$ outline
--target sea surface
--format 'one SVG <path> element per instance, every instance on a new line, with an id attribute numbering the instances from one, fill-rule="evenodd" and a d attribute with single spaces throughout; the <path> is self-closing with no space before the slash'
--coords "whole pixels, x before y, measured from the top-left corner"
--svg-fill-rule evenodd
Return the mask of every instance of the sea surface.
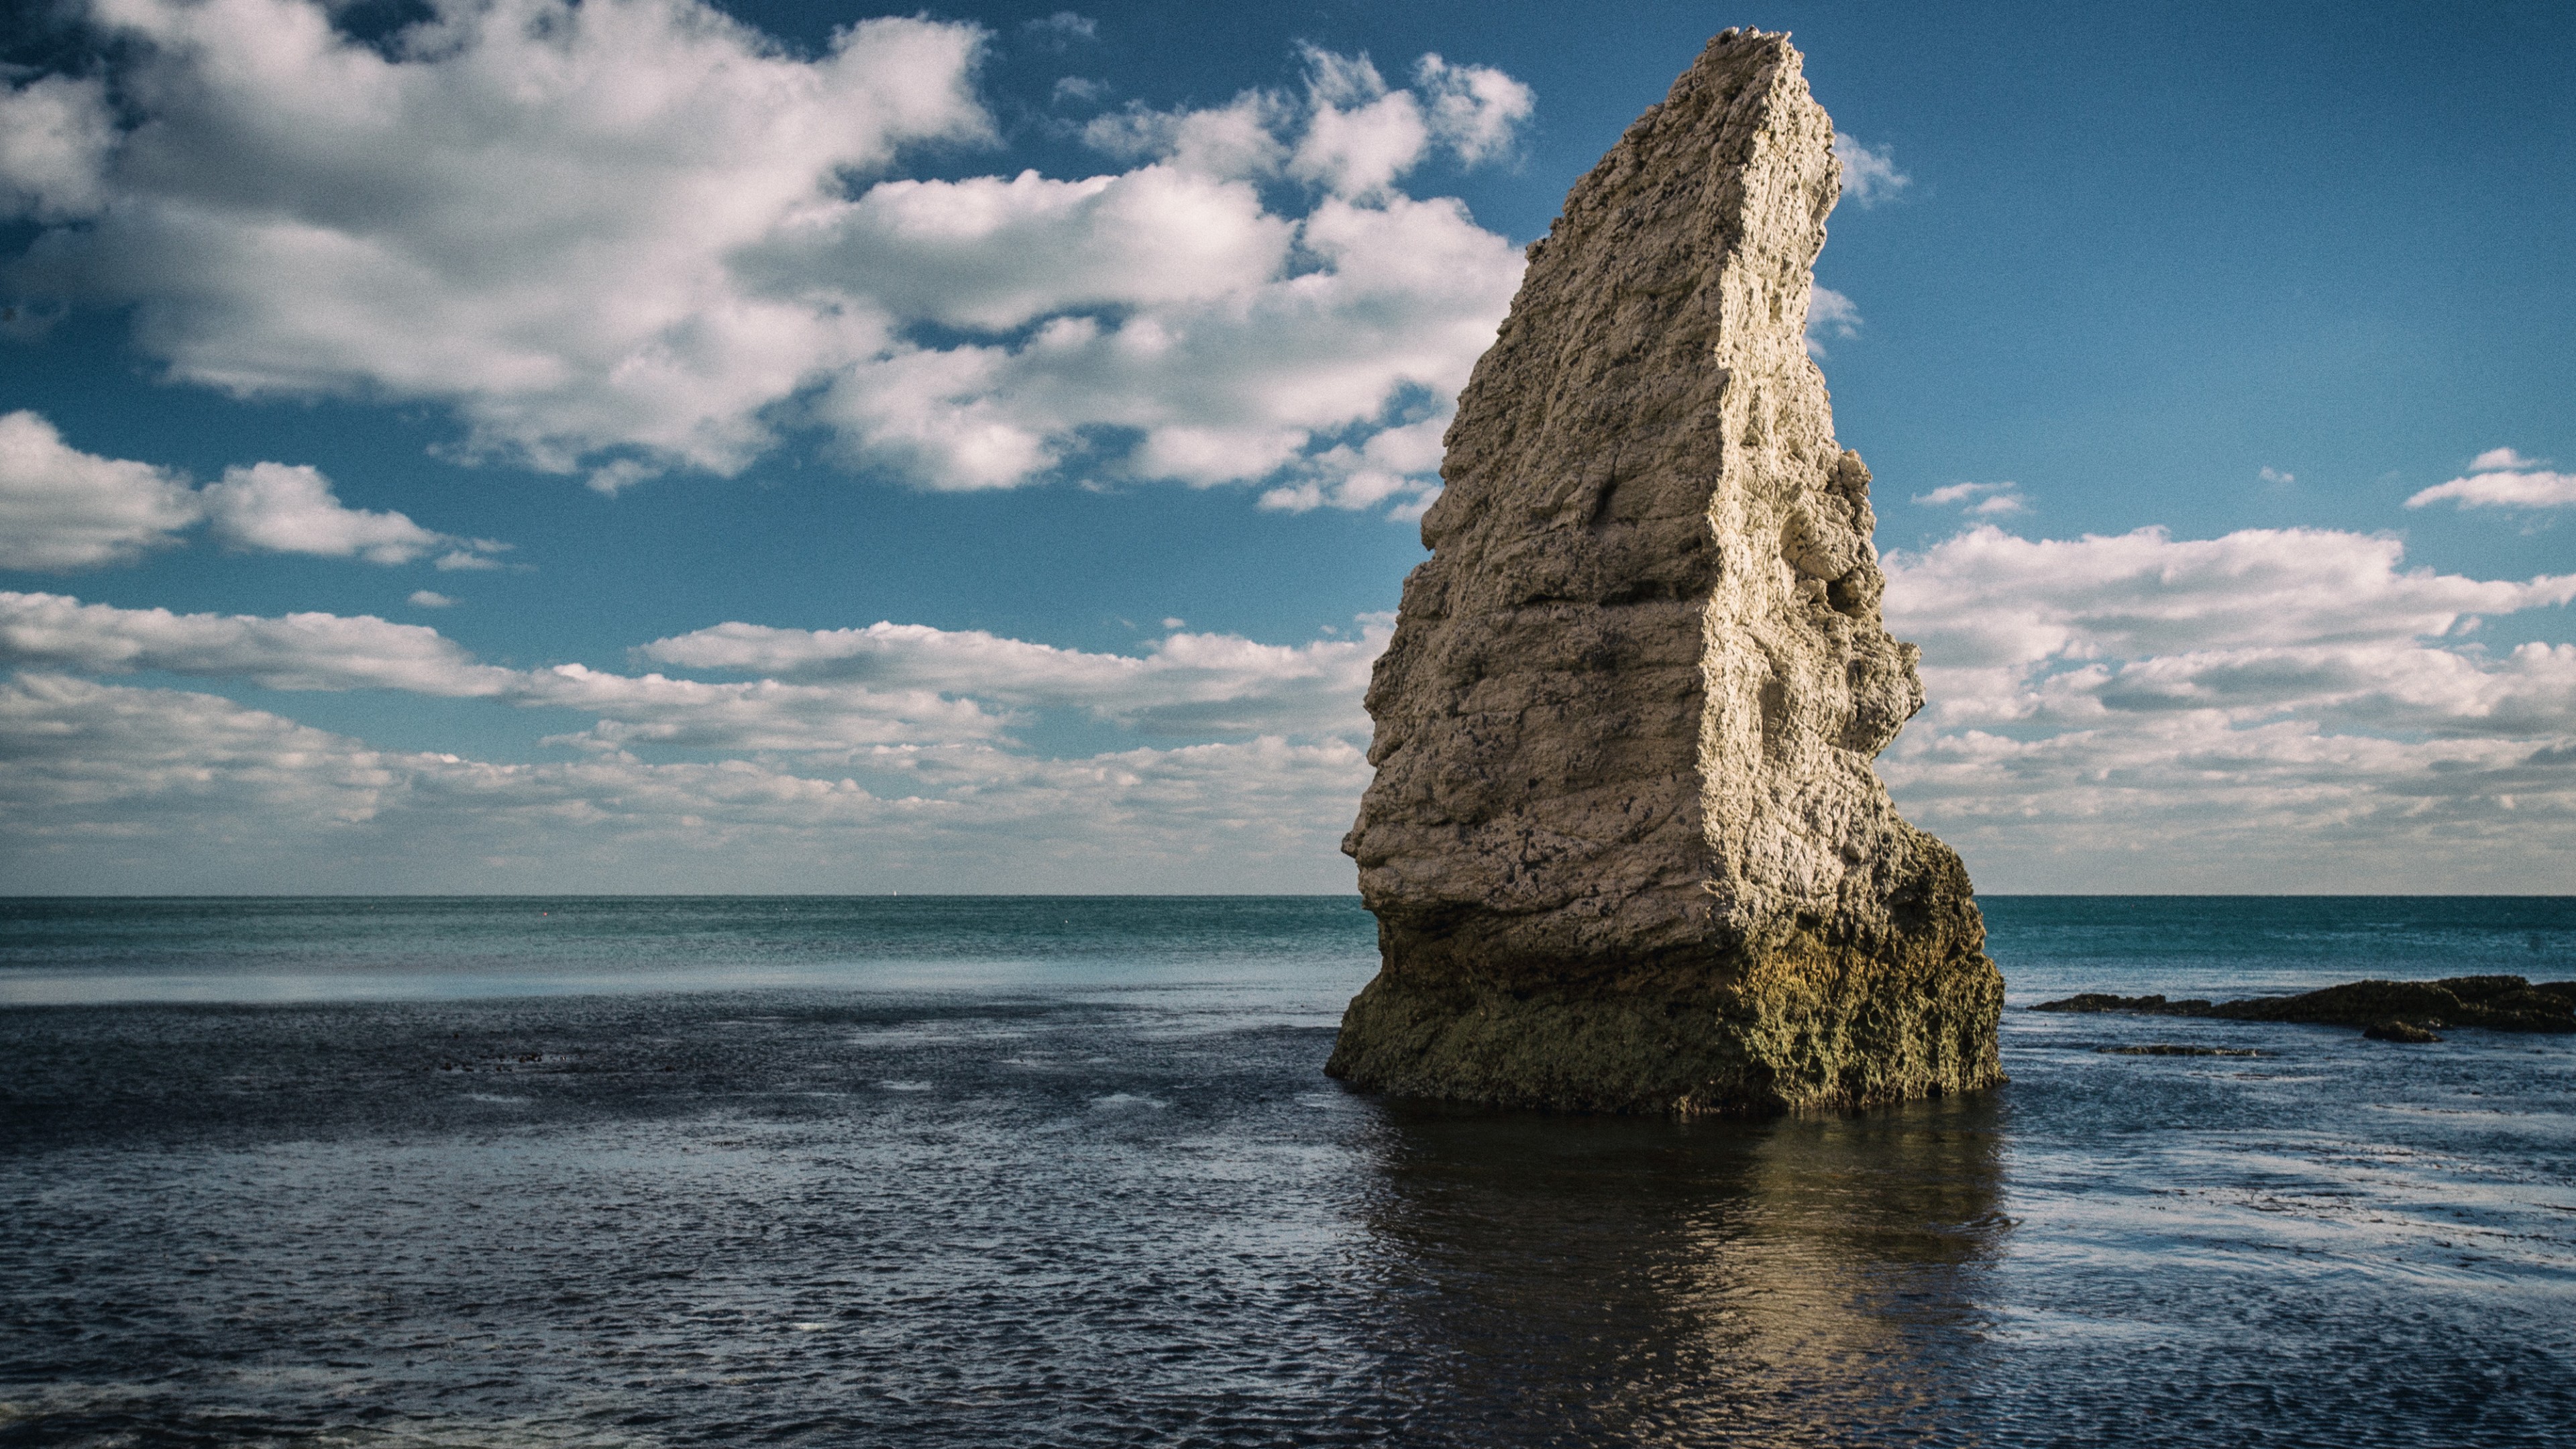
<path id="1" fill-rule="evenodd" d="M 1870 1114 L 1743 1124 L 1466 1111 L 1366 1097 L 1319 1075 L 1342 1004 L 1375 970 L 1372 921 L 1346 898 L 904 899 L 420 899 L 0 901 L 0 1445 L 2576 1445 L 2576 1039 L 2455 1030 L 2438 1046 L 2391 1046 L 2333 1027 L 2027 1013 L 2030 1002 L 2082 990 L 2220 997 L 2479 971 L 2576 978 L 2576 899 L 1986 898 L 2008 992 L 2002 1089 Z M 2220 1045 L 2260 1056 L 2132 1056 L 2102 1047 Z"/>

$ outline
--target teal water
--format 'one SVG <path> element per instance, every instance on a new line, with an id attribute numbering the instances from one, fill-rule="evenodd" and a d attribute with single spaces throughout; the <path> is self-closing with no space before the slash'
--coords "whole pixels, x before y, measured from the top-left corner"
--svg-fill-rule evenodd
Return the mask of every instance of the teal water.
<path id="1" fill-rule="evenodd" d="M 2006 1013 L 2004 1089 L 1853 1118 L 1697 1124 L 1450 1110 L 1351 1094 L 1318 1075 L 1341 1004 L 1374 970 L 1372 921 L 1348 899 L 12 900 L 0 917 L 0 1445 L 1337 1444 L 2563 1444 L 2576 1403 L 2576 1041 L 2459 1031 L 2436 1047 L 2391 1047 L 2333 1027 Z M 2015 1007 L 2081 989 L 2217 996 L 2470 972 L 2576 977 L 2576 900 L 1987 898 L 1992 944 Z M 2124 1057 L 2099 1048 L 2162 1042 L 2258 1051 L 2254 1057 Z"/>

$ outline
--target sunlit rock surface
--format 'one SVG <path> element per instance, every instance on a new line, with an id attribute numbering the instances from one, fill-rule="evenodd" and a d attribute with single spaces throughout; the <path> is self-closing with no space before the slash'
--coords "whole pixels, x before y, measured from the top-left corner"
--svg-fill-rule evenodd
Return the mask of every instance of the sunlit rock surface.
<path id="1" fill-rule="evenodd" d="M 1397 629 L 1369 690 L 1377 774 L 1346 843 L 1379 926 L 1384 970 L 1349 1006 L 1328 1073 L 1403 1095 L 1591 1110 L 1751 1113 L 1876 1103 L 1997 1083 L 2001 984 L 1958 856 L 1898 816 L 1870 763 L 1923 702 L 1913 649 L 1883 629 L 1866 467 L 1835 441 L 1824 379 L 1803 345 L 1813 267 L 1840 184 L 1830 128 L 1784 35 L 1722 33 L 1567 198 L 1492 348 L 1478 364 L 1446 441 L 1445 492 L 1422 521 L 1433 556 L 1406 580 Z"/>

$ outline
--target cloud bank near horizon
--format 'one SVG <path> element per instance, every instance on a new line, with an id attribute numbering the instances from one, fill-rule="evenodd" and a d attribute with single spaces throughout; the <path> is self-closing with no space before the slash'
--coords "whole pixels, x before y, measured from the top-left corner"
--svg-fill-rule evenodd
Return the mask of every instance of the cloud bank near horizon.
<path id="1" fill-rule="evenodd" d="M 1134 654 L 1099 653 L 914 624 L 809 631 L 730 622 L 637 645 L 641 673 L 486 665 L 434 629 L 364 616 L 172 614 L 20 592 L 0 595 L 0 660 L 21 670 L 0 701 L 0 749 L 21 762 L 6 788 L 26 831 L 8 847 L 17 879 L 54 880 L 107 859 L 171 860 L 216 838 L 309 852 L 314 871 L 396 856 L 452 862 L 440 888 L 487 889 L 532 879 L 820 890 L 943 881 L 962 889 L 1150 889 L 1164 866 L 1227 889 L 1344 889 L 1333 847 L 1367 778 L 1362 693 L 1391 621 L 1372 616 L 1355 635 L 1286 645 L 1176 630 Z M 2132 889 L 2295 890 L 2373 882 L 2385 889 L 2555 889 L 2552 863 L 2576 844 L 2576 645 L 2480 643 L 2491 623 L 2576 601 L 2576 574 L 2496 581 L 2408 568 L 2398 540 L 2335 530 L 2250 530 L 2192 541 L 2156 529 L 2068 540 L 2028 539 L 1983 524 L 1919 552 L 1888 555 L 1890 624 L 1922 647 L 1931 702 L 1878 763 L 1908 814 L 1962 848 L 1988 888 L 2084 890 L 2083 861 L 2130 860 Z M 143 670 L 292 692 L 372 689 L 588 713 L 588 727 L 547 737 L 566 759 L 517 765 L 377 749 L 214 694 L 99 679 Z M 1054 717 L 1078 717 L 1130 741 L 1106 752 L 1063 756 L 1028 743 Z M 231 843 L 208 869 L 248 868 Z"/>

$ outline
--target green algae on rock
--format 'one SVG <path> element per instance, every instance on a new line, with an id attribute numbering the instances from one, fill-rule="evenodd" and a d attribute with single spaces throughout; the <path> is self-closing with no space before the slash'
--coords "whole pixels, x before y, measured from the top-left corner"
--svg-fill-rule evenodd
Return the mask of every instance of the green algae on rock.
<path id="1" fill-rule="evenodd" d="M 1813 267 L 1841 181 L 1830 120 L 1809 96 L 1798 54 L 1782 35 L 1726 31 L 1573 190 L 1461 399 L 1423 539 L 1434 555 L 1407 579 L 1395 631 L 1369 691 L 1377 773 L 1346 844 L 1379 927 L 1383 970 L 1347 1010 L 1327 1073 L 1402 1096 L 1585 1110 L 1747 1114 L 1889 1102 L 1999 1083 L 2001 984 L 1958 856 L 1899 817 L 1870 763 L 1923 702 L 1914 651 L 1883 629 L 1867 467 L 1835 441 L 1825 382 L 1803 343 Z"/>

